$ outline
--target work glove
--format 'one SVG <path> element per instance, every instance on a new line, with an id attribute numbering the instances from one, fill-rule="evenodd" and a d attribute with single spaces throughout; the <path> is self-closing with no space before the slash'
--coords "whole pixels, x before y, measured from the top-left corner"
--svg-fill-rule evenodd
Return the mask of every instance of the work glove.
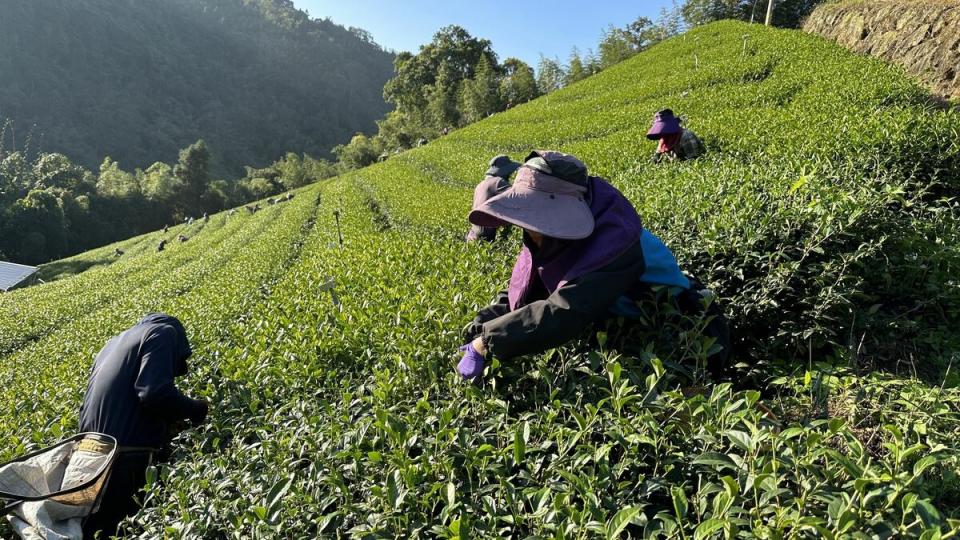
<path id="1" fill-rule="evenodd" d="M 469 380 L 474 383 L 479 382 L 486 363 L 485 357 L 479 353 L 471 343 L 468 343 L 459 348 L 460 351 L 465 353 L 457 366 L 457 370 L 462 377 Z"/>
<path id="2" fill-rule="evenodd" d="M 206 401 L 200 400 L 194 400 L 194 409 L 189 418 L 190 421 L 195 427 L 203 424 L 207 418 L 209 407 Z"/>

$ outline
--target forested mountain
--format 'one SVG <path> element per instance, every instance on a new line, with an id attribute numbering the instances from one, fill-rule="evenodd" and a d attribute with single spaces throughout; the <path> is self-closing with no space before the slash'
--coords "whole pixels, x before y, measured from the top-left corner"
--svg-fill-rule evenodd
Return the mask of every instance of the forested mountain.
<path id="1" fill-rule="evenodd" d="M 264 166 L 290 150 L 324 157 L 334 145 L 347 141 L 357 131 L 369 129 L 389 109 L 382 96 L 383 85 L 392 74 L 392 55 L 376 45 L 364 31 L 341 27 L 327 20 L 312 20 L 287 0 L 0 0 L 0 119 L 12 119 L 14 128 L 0 146 L 23 148 L 31 131 L 32 151 L 60 152 L 89 168 L 97 168 L 107 155 L 127 168 L 146 167 L 157 161 L 175 161 L 178 150 L 203 137 L 212 151 L 212 171 L 222 174 L 241 174 L 243 165 Z"/>

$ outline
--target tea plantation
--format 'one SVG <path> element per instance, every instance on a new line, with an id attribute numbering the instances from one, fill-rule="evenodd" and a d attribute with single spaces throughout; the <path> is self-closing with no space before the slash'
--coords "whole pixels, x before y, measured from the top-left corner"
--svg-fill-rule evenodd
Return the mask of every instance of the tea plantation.
<path id="1" fill-rule="evenodd" d="M 74 277 L 0 296 L 0 458 L 10 458 L 74 432 L 90 360 L 107 339 L 152 309 L 182 318 L 196 347 L 186 389 L 213 402 L 209 426 L 181 434 L 173 459 L 152 476 L 145 509 L 128 525 L 129 534 L 150 538 L 483 538 L 823 538 L 956 537 L 960 528 L 960 332 L 960 207 L 960 113 L 935 107 L 923 90 L 897 70 L 800 33 L 724 21 L 672 39 L 596 76 L 373 166 L 299 191 L 293 199 L 250 214 L 243 210 L 126 242 L 124 256 L 110 259 L 114 246 L 79 256 L 65 268 L 91 267 Z M 648 227 L 674 249 L 683 265 L 719 293 L 735 328 L 738 373 L 731 381 L 708 381 L 690 364 L 703 344 L 700 336 L 658 323 L 633 339 L 639 349 L 619 350 L 611 328 L 542 355 L 491 366 L 482 386 L 465 385 L 454 371 L 462 326 L 507 282 L 519 236 L 494 246 L 462 243 L 473 188 L 491 156 L 504 151 L 519 160 L 535 147 L 573 152 L 632 199 Z M 680 112 L 711 151 L 697 162 L 652 166 L 645 133 L 653 112 L 666 106 Z M 191 236 L 156 253 L 157 240 Z"/>

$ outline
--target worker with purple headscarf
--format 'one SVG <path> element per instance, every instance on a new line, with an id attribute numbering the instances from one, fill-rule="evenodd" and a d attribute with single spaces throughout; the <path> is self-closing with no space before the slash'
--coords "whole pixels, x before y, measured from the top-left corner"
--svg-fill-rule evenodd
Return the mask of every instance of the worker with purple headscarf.
<path id="1" fill-rule="evenodd" d="M 674 256 L 661 240 L 644 228 L 634 206 L 613 186 L 601 178 L 587 175 L 587 167 L 574 156 L 552 151 L 536 151 L 530 154 L 518 171 L 514 184 L 506 191 L 485 201 L 469 214 L 470 223 L 482 227 L 497 227 L 510 224 L 523 229 L 523 246 L 513 268 L 508 289 L 500 293 L 493 304 L 483 309 L 465 329 L 466 344 L 460 349 L 464 354 L 456 369 L 466 379 L 478 381 L 491 355 L 503 360 L 546 351 L 581 336 L 589 325 L 615 316 L 638 321 L 642 315 L 637 303 L 657 287 L 666 287 L 681 313 L 710 316 L 705 333 L 715 338 L 721 349 L 708 359 L 708 367 L 714 375 L 720 373 L 729 356 L 729 334 L 726 321 L 711 292 L 681 271 Z"/>
<path id="2" fill-rule="evenodd" d="M 658 141 L 658 147 L 652 159 L 653 163 L 660 163 L 665 159 L 669 161 L 684 161 L 698 158 L 706 152 L 706 147 L 698 137 L 690 130 L 682 127 L 680 119 L 676 117 L 671 109 L 664 109 L 655 113 L 653 122 L 647 134 L 648 139 Z"/>

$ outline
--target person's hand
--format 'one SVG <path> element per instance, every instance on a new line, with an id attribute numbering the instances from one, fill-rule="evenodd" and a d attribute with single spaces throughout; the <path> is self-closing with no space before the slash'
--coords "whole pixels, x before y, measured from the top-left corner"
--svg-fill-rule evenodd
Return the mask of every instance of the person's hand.
<path id="1" fill-rule="evenodd" d="M 475 383 L 479 381 L 486 364 L 486 360 L 483 354 L 478 351 L 474 344 L 478 340 L 474 340 L 474 342 L 463 345 L 459 350 L 465 354 L 457 365 L 457 370 L 462 377 Z"/>
<path id="2" fill-rule="evenodd" d="M 194 426 L 198 426 L 204 423 L 207 417 L 209 409 L 209 406 L 207 402 L 202 400 L 194 400 L 195 405 L 194 410 L 189 419 Z"/>

